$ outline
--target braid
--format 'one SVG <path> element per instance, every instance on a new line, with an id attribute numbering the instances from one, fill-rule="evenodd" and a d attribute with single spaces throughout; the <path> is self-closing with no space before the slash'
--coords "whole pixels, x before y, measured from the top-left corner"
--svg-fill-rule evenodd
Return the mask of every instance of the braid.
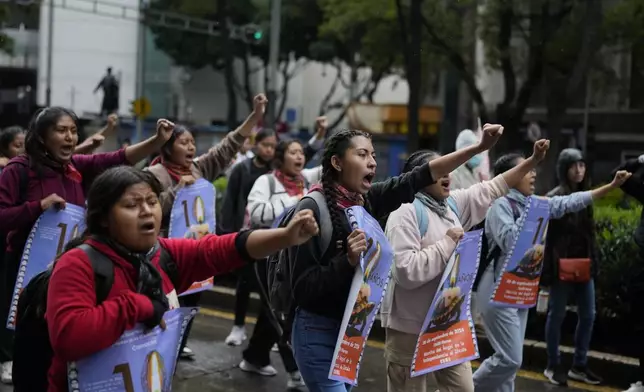
<path id="1" fill-rule="evenodd" d="M 346 246 L 346 239 L 349 233 L 343 218 L 343 212 L 338 205 L 338 192 L 335 186 L 336 185 L 337 173 L 331 162 L 333 156 L 343 156 L 349 146 L 353 137 L 362 136 L 370 139 L 371 135 L 364 131 L 344 129 L 337 132 L 334 135 L 327 139 L 322 160 L 322 173 L 321 180 L 327 205 L 333 226 L 333 238 L 337 240 L 342 240 Z M 370 205 L 365 197 L 365 210 L 370 211 Z"/>

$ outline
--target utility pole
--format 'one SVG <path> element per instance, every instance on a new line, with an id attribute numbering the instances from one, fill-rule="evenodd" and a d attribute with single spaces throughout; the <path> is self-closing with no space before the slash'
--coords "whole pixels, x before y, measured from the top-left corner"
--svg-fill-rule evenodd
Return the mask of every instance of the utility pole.
<path id="1" fill-rule="evenodd" d="M 270 36 L 269 59 L 269 63 L 270 75 L 268 79 L 268 89 L 267 93 L 269 102 L 268 107 L 268 122 L 269 126 L 274 128 L 277 122 L 277 83 L 279 60 L 280 46 L 281 14 L 281 0 L 271 0 L 271 13 Z"/>
<path id="2" fill-rule="evenodd" d="M 48 108 L 51 104 L 52 80 L 53 45 L 54 15 L 54 1 L 50 0 L 48 10 L 48 37 L 47 60 L 47 72 L 46 81 L 47 85 L 46 90 L 46 105 Z"/>
<path id="3" fill-rule="evenodd" d="M 144 23 L 144 0 L 139 0 L 138 36 L 137 52 L 136 93 L 136 99 L 141 99 L 144 94 L 144 90 L 146 43 L 146 27 Z M 141 115 L 138 115 L 136 121 L 136 142 L 139 142 L 143 140 L 143 119 Z"/>

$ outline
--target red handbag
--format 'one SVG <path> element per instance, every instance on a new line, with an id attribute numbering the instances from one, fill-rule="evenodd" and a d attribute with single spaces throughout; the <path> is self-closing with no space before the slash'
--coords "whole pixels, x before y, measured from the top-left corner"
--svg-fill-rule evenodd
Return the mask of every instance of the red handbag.
<path id="1" fill-rule="evenodd" d="M 591 279 L 591 260 L 588 258 L 561 258 L 559 261 L 559 280 L 564 282 L 583 283 L 589 282 Z"/>

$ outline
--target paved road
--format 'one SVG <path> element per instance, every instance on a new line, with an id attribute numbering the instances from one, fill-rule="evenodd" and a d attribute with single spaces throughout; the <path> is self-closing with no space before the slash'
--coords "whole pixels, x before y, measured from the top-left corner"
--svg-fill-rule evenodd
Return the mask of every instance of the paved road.
<path id="1" fill-rule="evenodd" d="M 278 355 L 273 352 L 274 364 L 280 373 L 276 376 L 271 378 L 252 375 L 242 372 L 237 366 L 241 358 L 242 348 L 227 347 L 223 342 L 232 324 L 228 319 L 212 316 L 216 314 L 228 318 L 226 314 L 210 312 L 210 315 L 199 315 L 196 320 L 189 345 L 196 353 L 196 362 L 180 362 L 174 385 L 174 391 L 184 392 L 193 391 L 232 392 L 252 391 L 261 392 L 280 392 L 285 391 L 286 380 L 281 362 Z M 377 343 L 368 346 L 360 374 L 359 386 L 355 391 L 374 392 L 383 392 L 385 383 L 384 361 L 382 351 Z M 517 391 L 524 392 L 564 391 L 579 390 L 572 388 L 557 388 L 538 379 L 540 375 L 533 373 L 523 372 L 517 382 Z M 610 391 L 608 388 L 595 388 L 594 391 Z"/>
<path id="2" fill-rule="evenodd" d="M 278 355 L 273 352 L 274 364 L 280 373 L 274 377 L 264 377 L 252 375 L 242 372 L 237 366 L 241 359 L 242 348 L 229 347 L 223 343 L 232 323 L 230 314 L 205 309 L 195 320 L 189 345 L 196 354 L 196 361 L 180 361 L 173 385 L 173 392 L 248 392 L 286 392 L 285 373 Z M 354 390 L 364 392 L 384 392 L 386 383 L 382 347 L 380 342 L 370 342 L 363 360 L 360 375 L 359 386 Z M 554 387 L 542 381 L 543 377 L 536 373 L 522 371 L 517 381 L 517 392 L 545 392 L 580 391 L 580 389 Z M 617 390 L 608 388 L 594 387 L 586 390 L 601 392 L 611 392 Z M 0 392 L 12 392 L 11 387 L 0 385 Z"/>

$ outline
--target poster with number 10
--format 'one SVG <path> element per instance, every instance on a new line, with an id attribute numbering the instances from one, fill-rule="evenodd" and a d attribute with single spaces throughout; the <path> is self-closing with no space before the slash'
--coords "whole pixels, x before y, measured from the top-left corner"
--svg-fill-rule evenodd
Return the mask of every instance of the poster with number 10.
<path id="1" fill-rule="evenodd" d="M 127 331 L 110 347 L 80 360 L 68 364 L 68 391 L 73 392 L 109 392 L 113 391 L 136 392 L 162 392 L 171 391 L 173 377 L 182 337 L 191 318 L 198 312 L 198 308 L 188 308 L 184 307 L 174 309 L 165 313 L 163 317 L 166 323 L 166 329 L 162 331 L 159 326 L 147 332 L 141 323 L 132 329 Z"/>
<path id="2" fill-rule="evenodd" d="M 532 195 L 528 200 L 525 211 L 519 223 L 519 231 L 511 250 L 505 260 L 500 277 L 497 280 L 491 299 L 492 305 L 516 308 L 530 308 L 536 305 L 538 295 L 540 278 L 543 265 L 546 234 L 549 221 L 549 199 Z"/>
<path id="3" fill-rule="evenodd" d="M 19 268 L 7 321 L 7 328 L 14 329 L 19 295 L 32 278 L 46 269 L 62 251 L 69 240 L 81 234 L 84 229 L 85 208 L 67 203 L 65 209 L 59 210 L 53 207 L 43 212 L 34 225 L 25 244 Z"/>
<path id="4" fill-rule="evenodd" d="M 174 203 L 172 208 L 168 232 L 168 238 L 182 238 L 199 239 L 207 235 L 215 232 L 216 222 L 216 192 L 214 186 L 203 178 L 196 180 L 194 184 L 182 188 L 177 192 Z M 213 286 L 213 277 L 201 282 L 196 282 L 187 290 L 180 294 L 180 296 L 191 294 L 206 290 Z"/>

